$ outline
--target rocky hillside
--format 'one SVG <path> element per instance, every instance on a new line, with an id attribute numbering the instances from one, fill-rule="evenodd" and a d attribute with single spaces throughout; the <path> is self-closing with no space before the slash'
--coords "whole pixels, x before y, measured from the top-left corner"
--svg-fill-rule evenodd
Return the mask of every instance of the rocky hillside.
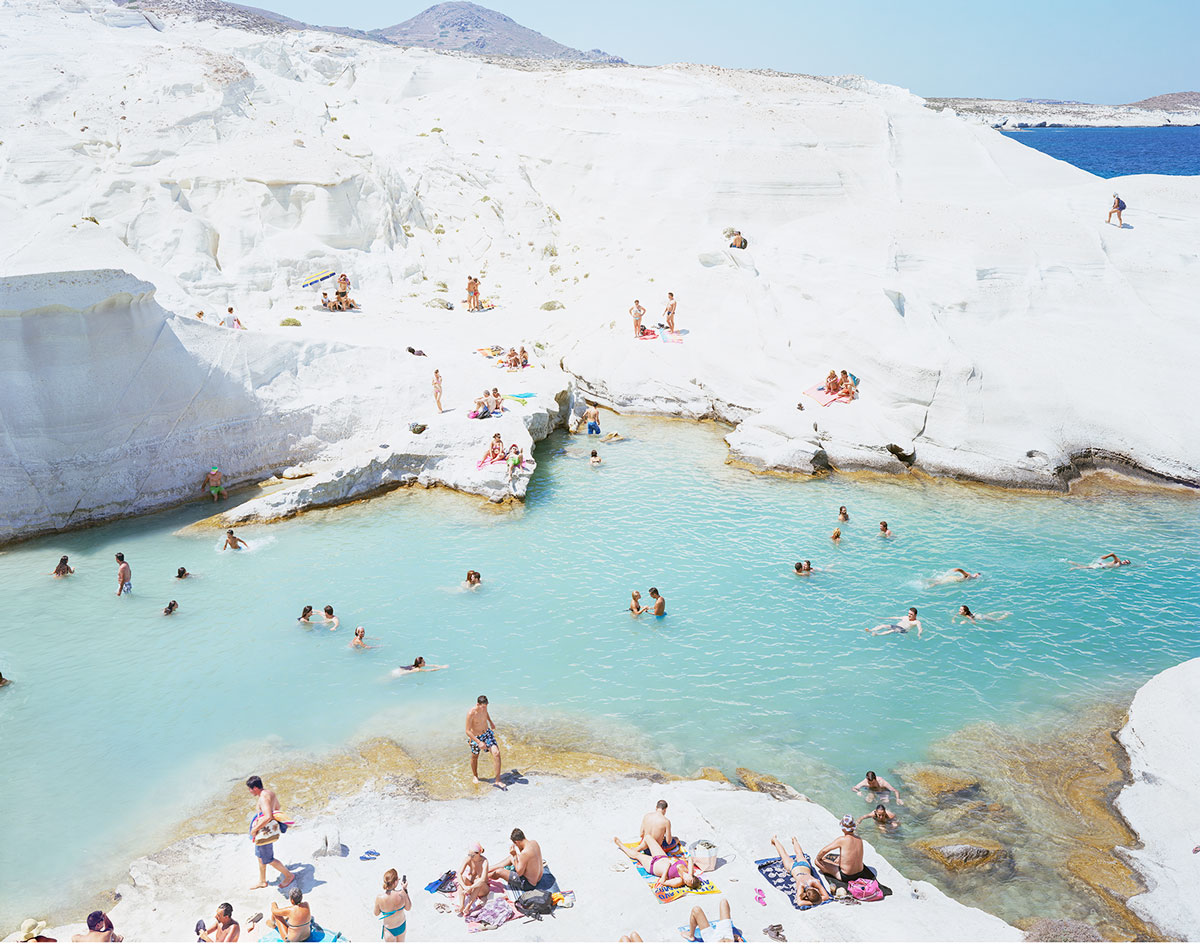
<path id="1" fill-rule="evenodd" d="M 385 29 L 374 31 L 370 35 L 403 45 L 495 55 L 552 60 L 607 63 L 624 63 L 622 59 L 597 49 L 583 51 L 566 46 L 521 25 L 505 15 L 463 0 L 455 0 L 431 7 L 411 19 Z"/>
<path id="2" fill-rule="evenodd" d="M 1153 109 L 1177 110 L 1182 109 L 1200 109 L 1200 92 L 1194 91 L 1188 91 L 1158 95 L 1130 104 L 1135 107 Z"/>

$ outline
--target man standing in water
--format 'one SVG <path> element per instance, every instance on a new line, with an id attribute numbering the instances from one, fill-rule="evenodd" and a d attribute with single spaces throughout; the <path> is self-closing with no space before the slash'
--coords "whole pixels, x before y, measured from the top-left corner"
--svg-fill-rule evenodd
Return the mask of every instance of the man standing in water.
<path id="1" fill-rule="evenodd" d="M 115 558 L 118 564 L 118 587 L 116 595 L 131 594 L 132 590 L 131 579 L 131 567 L 125 560 L 123 553 L 119 552 L 115 554 Z"/>
<path id="2" fill-rule="evenodd" d="M 274 856 L 273 842 L 261 843 L 258 839 L 260 835 L 276 838 L 286 830 L 286 826 L 277 820 L 276 813 L 279 809 L 279 801 L 273 790 L 265 789 L 261 778 L 255 774 L 246 780 L 247 788 L 257 801 L 257 810 L 249 833 L 254 847 L 259 870 L 259 883 L 250 889 L 264 888 L 268 886 L 266 879 L 266 868 L 268 864 L 278 870 L 281 875 L 279 885 L 281 890 L 291 885 L 295 880 L 295 874 Z"/>
<path id="3" fill-rule="evenodd" d="M 212 496 L 214 502 L 218 501 L 220 497 L 225 495 L 226 491 L 222 485 L 222 481 L 223 477 L 217 466 L 213 466 L 205 478 L 204 483 L 202 488 L 208 490 Z"/>
<path id="4" fill-rule="evenodd" d="M 471 755 L 472 782 L 479 784 L 478 769 L 479 754 L 485 746 L 492 755 L 494 760 L 494 775 L 493 784 L 498 786 L 501 769 L 501 755 L 493 729 L 494 724 L 490 718 L 487 695 L 480 695 L 477 699 L 477 704 L 467 713 L 465 730 Z"/>
<path id="5" fill-rule="evenodd" d="M 655 617 L 665 616 L 665 610 L 666 604 L 665 597 L 661 596 L 656 587 L 651 587 L 648 592 L 655 602 L 651 609 L 652 613 Z"/>
<path id="6" fill-rule="evenodd" d="M 590 404 L 584 414 L 583 419 L 586 423 L 587 435 L 601 435 L 600 418 L 598 407 L 594 404 Z"/>

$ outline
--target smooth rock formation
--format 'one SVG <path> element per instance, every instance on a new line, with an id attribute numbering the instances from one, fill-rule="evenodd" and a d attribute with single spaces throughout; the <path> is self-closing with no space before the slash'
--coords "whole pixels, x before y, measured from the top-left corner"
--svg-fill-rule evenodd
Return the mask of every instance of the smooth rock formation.
<path id="1" fill-rule="evenodd" d="M 1179 818 L 1200 779 L 1200 759 L 1197 755 L 1197 719 L 1200 714 L 1200 657 L 1160 673 L 1138 690 L 1130 708 L 1128 722 L 1118 735 L 1129 757 L 1131 784 L 1122 790 L 1115 803 L 1140 840 L 1140 846 L 1127 848 L 1121 852 L 1141 874 L 1149 890 L 1128 900 L 1129 907 L 1168 935 L 1189 941 L 1200 939 L 1200 904 L 1194 896 L 1194 879 L 1200 864 L 1200 854 L 1191 853 L 1200 843 L 1200 837 L 1191 824 Z"/>
<path id="2" fill-rule="evenodd" d="M 1011 858 L 1004 846 L 993 840 L 973 837 L 961 838 L 946 838 L 934 837 L 912 842 L 914 846 L 945 868 L 953 871 L 978 868 L 995 864 L 1000 861 Z"/>
<path id="3" fill-rule="evenodd" d="M 369 941 L 380 932 L 369 910 L 385 869 L 407 874 L 414 907 L 407 919 L 412 940 L 465 940 L 467 931 L 461 918 L 433 910 L 445 898 L 422 891 L 423 884 L 460 865 L 467 846 L 478 839 L 491 859 L 503 857 L 510 829 L 519 826 L 541 844 L 544 858 L 562 890 L 574 889 L 577 902 L 532 932 L 518 919 L 488 936 L 509 942 L 543 936 L 559 941 L 611 941 L 634 929 L 648 941 L 671 941 L 695 904 L 714 916 L 721 897 L 689 897 L 663 907 L 610 840 L 635 835 L 642 816 L 661 795 L 668 799 L 674 831 L 688 842 L 705 839 L 716 845 L 720 861 L 709 877 L 730 901 L 734 920 L 750 940 L 761 940 L 760 926 L 779 921 L 790 941 L 890 940 L 901 930 L 906 938 L 921 941 L 1019 941 L 1021 932 L 982 911 L 960 905 L 928 883 L 907 881 L 868 842 L 865 856 L 894 896 L 853 910 L 836 905 L 805 913 L 795 911 L 783 894 L 763 882 L 753 860 L 771 855 L 770 836 L 796 834 L 813 850 L 837 833 L 837 818 L 810 801 L 784 800 L 707 781 L 674 781 L 665 786 L 623 777 L 594 777 L 581 780 L 529 775 L 527 784 L 513 784 L 506 793 L 485 787 L 479 796 L 435 802 L 399 793 L 379 783 L 334 799 L 318 811 L 302 811 L 287 802 L 300 821 L 277 845 L 276 851 L 298 874 L 316 919 L 323 927 L 357 941 Z M 133 864 L 110 916 L 127 941 L 183 941 L 197 918 L 210 916 L 216 904 L 228 899 L 241 919 L 280 899 L 276 889 L 246 891 L 255 876 L 252 854 L 244 832 L 245 793 L 241 793 L 235 833 L 193 835 Z M 308 858 L 309 852 L 327 845 L 331 822 L 349 855 Z M 79 923 L 46 931 L 62 941 L 83 927 Z M 366 848 L 382 852 L 379 860 L 364 862 L 357 858 Z M 755 887 L 765 888 L 767 910 L 755 903 Z"/>

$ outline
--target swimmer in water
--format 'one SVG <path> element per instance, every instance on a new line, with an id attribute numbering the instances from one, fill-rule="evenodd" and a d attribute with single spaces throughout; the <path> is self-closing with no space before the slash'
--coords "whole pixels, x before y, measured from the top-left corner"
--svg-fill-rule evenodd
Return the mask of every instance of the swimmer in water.
<path id="1" fill-rule="evenodd" d="M 353 641 L 350 646 L 355 649 L 372 649 L 373 646 L 366 643 L 364 626 L 359 626 L 355 629 Z"/>
<path id="2" fill-rule="evenodd" d="M 796 562 L 794 566 L 794 572 L 798 575 L 807 575 L 811 574 L 813 570 L 810 561 L 806 560 L 802 562 Z"/>
<path id="3" fill-rule="evenodd" d="M 881 521 L 879 525 L 879 532 L 881 536 L 889 538 L 894 534 L 890 530 L 886 521 Z"/>
<path id="4" fill-rule="evenodd" d="M 850 519 L 847 508 L 845 505 L 839 507 L 838 520 L 842 522 L 846 522 L 850 521 Z"/>
<path id="5" fill-rule="evenodd" d="M 976 614 L 965 604 L 960 606 L 959 610 L 955 616 L 956 620 L 960 620 L 972 623 L 980 621 L 998 621 L 1006 619 L 1010 616 L 1010 612 L 1002 612 L 984 613 Z"/>
<path id="6" fill-rule="evenodd" d="M 189 578 L 194 576 L 190 574 L 184 566 L 180 566 L 177 571 L 176 580 L 180 580 Z"/>
<path id="7" fill-rule="evenodd" d="M 171 600 L 163 610 L 163 615 L 171 615 L 177 611 L 179 606 L 176 600 Z"/>
<path id="8" fill-rule="evenodd" d="M 880 795 L 886 802 L 886 792 L 894 793 L 898 806 L 903 804 L 898 790 L 885 779 L 878 778 L 874 771 L 867 771 L 864 779 L 852 787 L 856 794 L 862 794 L 862 789 L 867 789 L 866 797 L 868 801 L 874 800 L 875 795 Z"/>
<path id="9" fill-rule="evenodd" d="M 861 817 L 856 821 L 859 826 L 866 820 L 873 819 L 882 831 L 887 831 L 899 827 L 900 821 L 897 815 L 889 810 L 884 804 L 878 804 L 873 811 Z"/>
<path id="10" fill-rule="evenodd" d="M 313 607 L 310 605 L 305 605 L 302 610 L 302 614 L 297 620 L 302 623 L 312 623 L 312 619 Z"/>
<path id="11" fill-rule="evenodd" d="M 651 608 L 641 606 L 640 601 L 641 596 L 639 591 L 635 590 L 631 592 L 631 603 L 627 609 L 630 612 L 635 616 L 638 616 L 649 611 Z"/>
<path id="12" fill-rule="evenodd" d="M 68 556 L 64 555 L 60 559 L 59 563 L 52 572 L 53 577 L 60 578 L 74 574 L 74 569 L 68 565 Z"/>
<path id="13" fill-rule="evenodd" d="M 842 537 L 840 528 L 835 528 L 831 536 L 831 540 L 836 543 L 840 541 Z"/>
<path id="14" fill-rule="evenodd" d="M 402 676 L 410 673 L 423 672 L 431 672 L 448 669 L 449 665 L 428 665 L 423 656 L 418 656 L 411 665 L 402 666 L 392 671 L 392 676 Z"/>
<path id="15" fill-rule="evenodd" d="M 1131 565 L 1130 559 L 1122 559 L 1115 553 L 1109 553 L 1100 557 L 1096 562 L 1089 564 L 1082 564 L 1071 562 L 1074 568 L 1092 569 L 1105 568 L 1112 568 Z"/>
<path id="16" fill-rule="evenodd" d="M 332 624 L 332 630 L 337 630 L 340 625 L 340 619 L 335 616 L 332 605 L 326 605 L 324 608 L 324 622 Z"/>
<path id="17" fill-rule="evenodd" d="M 11 679 L 8 679 L 3 676 L 2 672 L 0 672 L 0 687 L 8 686 L 12 683 Z"/>
<path id="18" fill-rule="evenodd" d="M 469 570 L 466 576 L 465 583 L 466 587 L 471 588 L 478 587 L 481 583 L 481 574 L 477 571 Z"/>
<path id="19" fill-rule="evenodd" d="M 935 579 L 930 580 L 928 584 L 932 586 L 966 581 L 976 579 L 981 577 L 981 573 L 971 573 L 961 568 L 954 568 Z"/>
<path id="20" fill-rule="evenodd" d="M 665 598 L 660 595 L 657 587 L 651 587 L 648 592 L 655 602 L 651 610 L 655 617 L 665 616 L 666 612 L 665 610 L 666 604 Z"/>
<path id="21" fill-rule="evenodd" d="M 599 455 L 597 450 L 593 449 L 590 455 L 590 462 L 592 466 L 598 465 L 602 463 L 602 459 Z"/>
<path id="22" fill-rule="evenodd" d="M 226 533 L 226 539 L 222 551 L 228 548 L 239 550 L 244 547 L 248 549 L 248 543 L 238 537 L 236 537 L 232 529 L 228 529 Z"/>
<path id="23" fill-rule="evenodd" d="M 923 631 L 921 623 L 917 618 L 917 608 L 910 608 L 906 617 L 897 619 L 895 623 L 883 624 L 879 625 L 874 628 L 866 628 L 865 630 L 874 636 L 884 636 L 889 634 L 898 633 L 906 634 L 911 628 L 916 627 L 918 639 L 922 637 Z"/>

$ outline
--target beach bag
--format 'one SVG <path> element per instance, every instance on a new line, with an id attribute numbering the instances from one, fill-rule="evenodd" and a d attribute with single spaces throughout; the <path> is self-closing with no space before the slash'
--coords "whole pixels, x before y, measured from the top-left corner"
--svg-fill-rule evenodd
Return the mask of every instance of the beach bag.
<path id="1" fill-rule="evenodd" d="M 548 891 L 529 891 L 520 895 L 515 904 L 516 908 L 526 916 L 535 917 L 540 920 L 542 916 L 549 915 L 553 912 L 554 906 L 552 894 Z"/>
<path id="2" fill-rule="evenodd" d="M 713 842 L 706 840 L 698 840 L 691 845 L 690 851 L 693 857 L 694 866 L 702 871 L 710 872 L 716 869 L 718 856 L 717 847 Z"/>
<path id="3" fill-rule="evenodd" d="M 1126 204 L 1124 200 L 1118 198 L 1118 210 L 1122 212 L 1126 210 Z"/>
<path id="4" fill-rule="evenodd" d="M 850 894 L 855 900 L 864 901 L 874 901 L 883 899 L 883 894 L 877 881 L 873 879 L 860 879 L 849 882 L 848 889 Z"/>

